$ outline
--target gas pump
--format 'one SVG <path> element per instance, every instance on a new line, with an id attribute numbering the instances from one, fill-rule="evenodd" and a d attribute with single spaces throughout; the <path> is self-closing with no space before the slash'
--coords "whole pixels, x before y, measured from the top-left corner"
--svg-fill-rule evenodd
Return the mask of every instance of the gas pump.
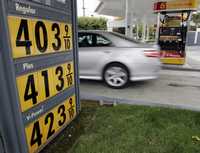
<path id="1" fill-rule="evenodd" d="M 191 12 L 196 10 L 197 6 L 197 4 L 196 0 L 172 0 L 174 1 L 164 2 L 159 2 L 154 4 L 154 11 L 158 14 L 159 18 L 158 35 L 158 43 L 160 47 L 160 59 L 163 64 L 180 65 L 184 65 L 186 60 L 186 45 L 188 26 L 189 21 L 191 14 Z"/>
<path id="2" fill-rule="evenodd" d="M 174 64 L 181 65 L 185 64 L 186 52 L 185 48 L 186 44 L 186 39 L 188 26 L 187 21 L 190 15 L 190 11 L 186 11 L 188 12 L 174 13 L 163 13 L 161 14 L 165 17 L 162 19 L 161 20 L 161 25 L 159 29 L 159 38 L 158 42 L 161 50 L 161 62 L 165 64 Z"/>

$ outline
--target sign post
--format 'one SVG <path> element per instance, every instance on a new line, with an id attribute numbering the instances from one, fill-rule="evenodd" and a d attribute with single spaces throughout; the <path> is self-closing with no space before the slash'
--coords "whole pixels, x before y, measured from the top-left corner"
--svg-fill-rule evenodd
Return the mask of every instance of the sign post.
<path id="1" fill-rule="evenodd" d="M 37 153 L 56 137 L 70 122 L 76 118 L 80 111 L 79 92 L 78 65 L 76 15 L 76 1 L 66 0 L 0 0 L 0 31 L 1 35 L 0 40 L 0 82 L 1 86 L 0 91 L 0 152 L 13 153 Z"/>

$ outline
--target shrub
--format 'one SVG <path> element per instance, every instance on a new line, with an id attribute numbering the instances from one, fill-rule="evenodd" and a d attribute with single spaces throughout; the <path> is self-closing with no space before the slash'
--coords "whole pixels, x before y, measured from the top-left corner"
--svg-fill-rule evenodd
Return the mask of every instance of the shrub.
<path id="1" fill-rule="evenodd" d="M 99 17 L 101 18 L 95 17 L 79 17 L 78 20 L 78 24 L 79 30 L 106 30 L 107 28 L 107 20 L 105 18 Z"/>

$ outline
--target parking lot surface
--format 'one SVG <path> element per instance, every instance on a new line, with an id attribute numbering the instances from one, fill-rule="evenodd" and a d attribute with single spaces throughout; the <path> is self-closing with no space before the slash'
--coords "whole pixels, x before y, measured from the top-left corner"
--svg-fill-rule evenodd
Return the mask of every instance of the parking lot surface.
<path id="1" fill-rule="evenodd" d="M 200 70 L 200 46 L 195 46 L 193 47 L 187 47 L 187 54 L 186 52 L 187 56 L 186 61 L 188 66 L 191 68 L 198 69 Z"/>
<path id="2" fill-rule="evenodd" d="M 92 95 L 103 96 L 111 98 L 118 98 L 130 100 L 134 100 L 143 101 L 160 104 L 169 105 L 183 106 L 187 108 L 195 108 L 200 110 L 200 72 L 175 71 L 173 70 L 161 70 L 159 79 L 150 81 L 140 82 L 136 82 L 130 83 L 127 88 L 118 90 L 112 89 L 106 86 L 103 82 L 99 81 L 95 81 L 81 80 L 81 87 L 80 85 L 81 95 L 86 93 Z"/>

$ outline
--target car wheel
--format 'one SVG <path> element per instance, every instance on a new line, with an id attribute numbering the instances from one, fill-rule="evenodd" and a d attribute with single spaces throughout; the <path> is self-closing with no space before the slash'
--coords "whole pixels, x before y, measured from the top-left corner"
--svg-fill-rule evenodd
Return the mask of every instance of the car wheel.
<path id="1" fill-rule="evenodd" d="M 106 67 L 103 74 L 104 80 L 107 85 L 113 88 L 118 89 L 123 88 L 128 84 L 129 80 L 129 74 L 127 69 L 124 65 L 116 63 L 115 64 L 111 64 Z"/>

